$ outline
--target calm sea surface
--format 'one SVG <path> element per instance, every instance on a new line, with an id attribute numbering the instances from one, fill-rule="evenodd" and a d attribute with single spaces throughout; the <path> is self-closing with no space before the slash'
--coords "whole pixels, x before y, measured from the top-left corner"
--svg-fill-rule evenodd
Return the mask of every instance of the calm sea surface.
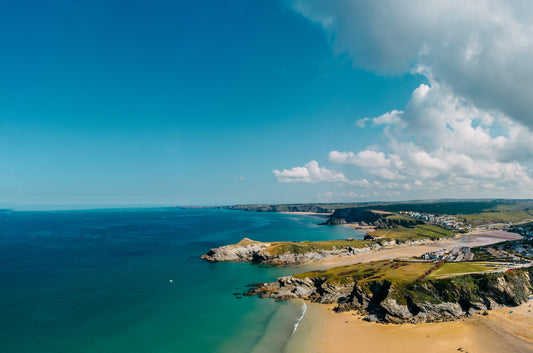
<path id="1" fill-rule="evenodd" d="M 85 353 L 92 352 L 232 352 L 282 352 L 302 309 L 301 303 L 277 303 L 271 300 L 252 297 L 237 298 L 233 293 L 245 291 L 248 284 L 273 280 L 280 276 L 305 270 L 301 268 L 275 268 L 242 263 L 207 263 L 198 257 L 213 247 L 237 242 L 244 237 L 264 241 L 341 239 L 357 234 L 348 227 L 317 226 L 323 219 L 309 216 L 217 210 L 160 209 L 126 209 L 83 211 L 30 212 L 0 212 L 0 353 L 53 352 Z"/>

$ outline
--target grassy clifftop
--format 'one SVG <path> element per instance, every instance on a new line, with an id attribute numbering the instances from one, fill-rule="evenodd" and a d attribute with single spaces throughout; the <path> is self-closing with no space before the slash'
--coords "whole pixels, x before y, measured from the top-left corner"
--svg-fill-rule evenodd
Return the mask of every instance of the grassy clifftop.
<path id="1" fill-rule="evenodd" d="M 312 271 L 294 275 L 297 278 L 320 278 L 325 280 L 325 283 L 341 284 L 356 283 L 363 283 L 378 280 L 386 280 L 396 282 L 414 281 L 435 266 L 433 263 L 382 260 L 384 261 L 378 261 L 330 268 L 326 270 Z"/>
<path id="2" fill-rule="evenodd" d="M 272 255 L 280 255 L 286 253 L 300 254 L 325 250 L 328 251 L 333 250 L 337 250 L 349 247 L 358 248 L 364 248 L 377 243 L 369 240 L 332 240 L 328 241 L 321 241 L 281 242 L 274 242 L 265 250 Z"/>
<path id="3" fill-rule="evenodd" d="M 345 266 L 334 267 L 324 270 L 312 271 L 294 275 L 297 278 L 321 278 L 327 283 L 343 284 L 350 283 L 363 283 L 378 280 L 387 280 L 393 282 L 408 282 L 430 280 L 438 278 L 453 277 L 466 274 L 477 274 L 500 271 L 493 263 L 481 262 L 460 262 L 437 264 L 430 262 L 411 261 L 401 260 L 384 260 Z"/>
<path id="4" fill-rule="evenodd" d="M 421 225 L 417 225 L 413 228 L 401 227 L 386 229 L 381 229 L 368 233 L 368 235 L 401 241 L 430 239 L 434 240 L 456 236 L 456 232 L 444 229 L 444 228 L 434 225 L 426 224 Z"/>
<path id="5" fill-rule="evenodd" d="M 500 305 L 513 306 L 524 303 L 533 292 L 533 268 L 526 268 L 500 273 L 484 273 L 483 264 L 468 264 L 468 270 L 477 270 L 481 272 L 459 275 L 453 271 L 465 269 L 439 267 L 432 263 L 387 260 L 308 272 L 287 277 L 281 277 L 275 282 L 261 284 L 249 291 L 248 295 L 286 299 L 297 297 L 320 303 L 337 304 L 335 310 L 339 311 L 356 310 L 367 315 L 366 320 L 397 323 L 409 322 L 414 323 L 452 320 L 491 309 Z M 438 270 L 448 273 L 449 277 L 441 278 L 426 276 L 428 272 Z"/>
<path id="6" fill-rule="evenodd" d="M 273 242 L 265 243 L 244 238 L 241 242 L 212 249 L 206 254 L 200 257 L 209 261 L 232 261 L 261 263 L 277 265 L 293 265 L 318 260 L 325 257 L 355 255 L 388 246 L 393 246 L 397 244 L 427 240 L 437 240 L 442 238 L 454 236 L 455 233 L 436 226 L 428 225 L 419 225 L 413 228 L 395 228 L 377 231 L 367 240 L 355 240 L 351 239 L 341 240 L 286 242 Z"/>

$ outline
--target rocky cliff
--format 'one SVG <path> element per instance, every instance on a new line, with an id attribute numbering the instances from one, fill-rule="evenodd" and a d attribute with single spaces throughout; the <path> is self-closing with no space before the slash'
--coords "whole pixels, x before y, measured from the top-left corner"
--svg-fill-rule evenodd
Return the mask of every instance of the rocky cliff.
<path id="1" fill-rule="evenodd" d="M 447 321 L 489 310 L 501 305 L 514 306 L 525 303 L 533 292 L 533 267 L 506 273 L 492 274 L 467 275 L 443 279 L 437 279 L 407 282 L 395 282 L 386 280 L 363 282 L 331 283 L 320 277 L 300 278 L 293 276 L 279 278 L 276 282 L 260 284 L 246 294 L 285 300 L 291 298 L 300 298 L 314 302 L 336 304 L 336 311 L 356 310 L 366 315 L 366 320 L 387 323 L 413 323 Z"/>
<path id="2" fill-rule="evenodd" d="M 394 216 L 394 213 L 373 210 L 366 207 L 356 207 L 354 208 L 350 208 L 336 209 L 324 224 L 331 225 L 335 225 L 349 223 L 358 223 L 362 225 L 373 226 L 381 229 L 401 227 L 414 227 L 420 224 L 424 224 L 423 221 L 405 216 Z"/>

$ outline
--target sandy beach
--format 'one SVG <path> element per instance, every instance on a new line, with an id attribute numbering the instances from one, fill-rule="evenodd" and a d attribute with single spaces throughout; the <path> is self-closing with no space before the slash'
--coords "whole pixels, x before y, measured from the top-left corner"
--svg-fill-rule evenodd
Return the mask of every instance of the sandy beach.
<path id="1" fill-rule="evenodd" d="M 338 313 L 332 312 L 333 305 L 309 304 L 306 316 L 301 324 L 300 331 L 296 333 L 287 347 L 287 352 L 331 353 L 366 352 L 364 353 L 381 352 L 409 353 L 416 352 L 467 352 L 472 353 L 533 352 L 533 326 L 532 301 L 521 306 L 513 308 L 503 308 L 490 311 L 488 316 L 479 315 L 454 322 L 397 325 L 389 324 L 370 323 L 362 320 L 362 317 L 352 312 Z"/>
<path id="2" fill-rule="evenodd" d="M 464 246 L 471 247 L 488 245 L 508 240 L 517 240 L 523 238 L 515 233 L 494 230 L 492 231 L 474 232 L 466 234 L 460 237 L 438 241 L 424 243 L 416 245 L 401 245 L 377 251 L 361 254 L 351 256 L 326 258 L 320 261 L 313 263 L 314 266 L 321 267 L 343 266 L 358 263 L 398 258 L 419 256 L 425 253 L 441 249 L 446 249 L 450 250 L 455 248 Z"/>

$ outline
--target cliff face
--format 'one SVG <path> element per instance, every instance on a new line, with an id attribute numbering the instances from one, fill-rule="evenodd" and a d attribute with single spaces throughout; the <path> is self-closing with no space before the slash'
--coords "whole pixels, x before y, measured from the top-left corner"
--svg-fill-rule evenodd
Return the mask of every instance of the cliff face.
<path id="1" fill-rule="evenodd" d="M 261 256 L 270 245 L 270 243 L 255 242 L 247 238 L 245 238 L 237 244 L 224 246 L 212 249 L 206 254 L 201 256 L 202 259 L 215 262 L 224 261 L 247 262 L 257 262 L 258 256 Z"/>
<path id="2" fill-rule="evenodd" d="M 379 227 L 380 229 L 402 227 L 413 227 L 420 224 L 424 224 L 424 222 L 418 219 L 400 218 L 390 218 L 391 213 L 378 212 L 367 208 L 360 207 L 356 208 L 336 209 L 324 224 L 333 225 L 358 222 L 362 224 Z"/>
<path id="3" fill-rule="evenodd" d="M 247 295 L 255 295 L 283 300 L 294 298 L 300 298 L 319 303 L 337 304 L 335 310 L 340 311 L 356 310 L 366 314 L 366 320 L 388 323 L 413 323 L 447 321 L 491 309 L 501 305 L 514 306 L 525 303 L 533 292 L 533 268 L 517 270 L 509 273 L 484 275 L 468 275 L 452 278 L 407 282 L 375 281 L 360 283 L 333 284 L 320 277 L 309 278 L 281 277 L 275 282 L 262 284 L 252 289 Z"/>

